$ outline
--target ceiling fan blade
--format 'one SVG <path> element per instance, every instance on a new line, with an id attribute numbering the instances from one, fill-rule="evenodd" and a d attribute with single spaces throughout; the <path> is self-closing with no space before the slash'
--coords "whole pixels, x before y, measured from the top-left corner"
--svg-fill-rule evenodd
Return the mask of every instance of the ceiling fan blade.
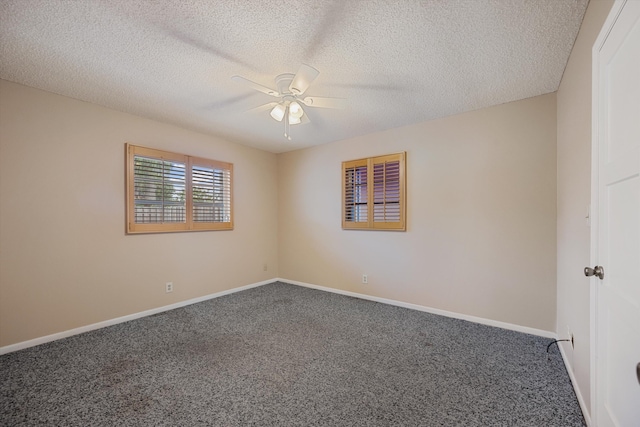
<path id="1" fill-rule="evenodd" d="M 304 93 L 308 88 L 313 81 L 317 78 L 319 74 L 318 70 L 308 65 L 302 64 L 290 84 L 289 89 L 292 93 L 296 95 L 300 95 Z"/>
<path id="2" fill-rule="evenodd" d="M 257 83 L 238 75 L 234 75 L 231 79 L 236 82 L 244 84 L 256 90 L 271 96 L 277 97 L 281 95 L 275 90 Z"/>
<path id="3" fill-rule="evenodd" d="M 254 108 L 247 110 L 247 112 L 259 112 L 268 110 L 272 109 L 279 103 L 275 102 L 271 102 L 271 103 L 264 104 Z"/>
<path id="4" fill-rule="evenodd" d="M 346 106 L 346 99 L 340 98 L 314 97 L 306 97 L 301 100 L 304 104 L 310 107 L 328 108 L 339 109 L 344 109 Z"/>

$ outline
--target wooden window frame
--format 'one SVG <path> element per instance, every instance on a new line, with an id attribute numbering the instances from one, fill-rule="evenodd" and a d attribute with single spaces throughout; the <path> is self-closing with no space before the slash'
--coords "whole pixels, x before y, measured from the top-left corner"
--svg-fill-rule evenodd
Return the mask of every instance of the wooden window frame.
<path id="1" fill-rule="evenodd" d="M 133 234 L 202 231 L 232 230 L 234 226 L 233 217 L 233 164 L 219 161 L 139 146 L 127 143 L 125 144 L 126 160 L 125 168 L 126 172 L 126 234 Z M 185 222 L 150 223 L 135 223 L 135 160 L 136 156 L 145 157 L 163 161 L 167 160 L 185 165 Z M 221 169 L 228 172 L 229 221 L 214 221 L 208 222 L 194 221 L 193 204 L 193 166 L 217 169 Z"/>
<path id="2" fill-rule="evenodd" d="M 372 157 L 342 162 L 342 228 L 346 230 L 368 230 L 391 231 L 406 231 L 406 152 Z M 398 221 L 380 221 L 375 218 L 376 203 L 374 202 L 376 181 L 374 179 L 374 170 L 376 165 L 398 162 L 399 169 L 398 188 L 397 192 L 399 197 L 398 206 Z M 366 168 L 366 204 L 362 202 L 358 203 L 366 207 L 366 221 L 352 221 L 348 219 L 353 217 L 353 213 L 348 211 L 348 204 L 352 209 L 356 205 L 354 191 L 356 184 L 348 181 L 348 175 L 357 173 L 356 169 Z M 383 192 L 386 196 L 386 181 L 383 185 Z"/>

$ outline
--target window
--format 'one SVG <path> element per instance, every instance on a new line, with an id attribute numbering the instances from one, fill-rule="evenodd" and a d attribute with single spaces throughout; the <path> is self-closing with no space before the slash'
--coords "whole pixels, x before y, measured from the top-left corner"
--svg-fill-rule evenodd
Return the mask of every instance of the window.
<path id="1" fill-rule="evenodd" d="M 401 153 L 350 161 L 342 162 L 343 184 L 343 210 L 342 225 L 343 229 L 392 230 L 405 230 L 405 208 L 406 204 L 405 189 L 405 152 Z"/>
<path id="2" fill-rule="evenodd" d="M 232 164 L 228 163 L 126 144 L 127 172 L 126 176 L 127 198 L 126 214 L 127 220 L 127 233 L 141 233 L 233 229 L 232 200 Z"/>

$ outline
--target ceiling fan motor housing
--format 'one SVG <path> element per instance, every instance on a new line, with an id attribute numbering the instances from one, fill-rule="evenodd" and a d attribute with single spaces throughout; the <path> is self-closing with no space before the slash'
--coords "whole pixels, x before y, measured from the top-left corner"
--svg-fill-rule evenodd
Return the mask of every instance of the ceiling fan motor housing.
<path id="1" fill-rule="evenodd" d="M 292 93 L 289 89 L 289 87 L 294 78 L 295 75 L 291 73 L 285 73 L 277 76 L 275 80 L 279 93 L 283 95 L 292 94 Z"/>

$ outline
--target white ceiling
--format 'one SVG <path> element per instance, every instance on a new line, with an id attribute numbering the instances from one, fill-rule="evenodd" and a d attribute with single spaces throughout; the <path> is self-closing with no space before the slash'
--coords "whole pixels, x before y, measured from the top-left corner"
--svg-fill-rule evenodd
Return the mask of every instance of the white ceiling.
<path id="1" fill-rule="evenodd" d="M 334 141 L 556 91 L 589 0 L 112 0 L 0 0 L 0 78 L 127 112 L 175 124 L 277 153 Z M 245 111 L 274 99 L 231 80 L 233 75 L 240 75 L 275 89 L 274 76 L 287 72 L 295 73 L 302 62 L 315 67 L 322 73 L 304 95 L 347 98 L 345 111 L 304 107 L 312 123 L 291 126 L 292 142 L 283 137 L 283 125 L 269 117 L 269 111 L 249 112 Z"/>

